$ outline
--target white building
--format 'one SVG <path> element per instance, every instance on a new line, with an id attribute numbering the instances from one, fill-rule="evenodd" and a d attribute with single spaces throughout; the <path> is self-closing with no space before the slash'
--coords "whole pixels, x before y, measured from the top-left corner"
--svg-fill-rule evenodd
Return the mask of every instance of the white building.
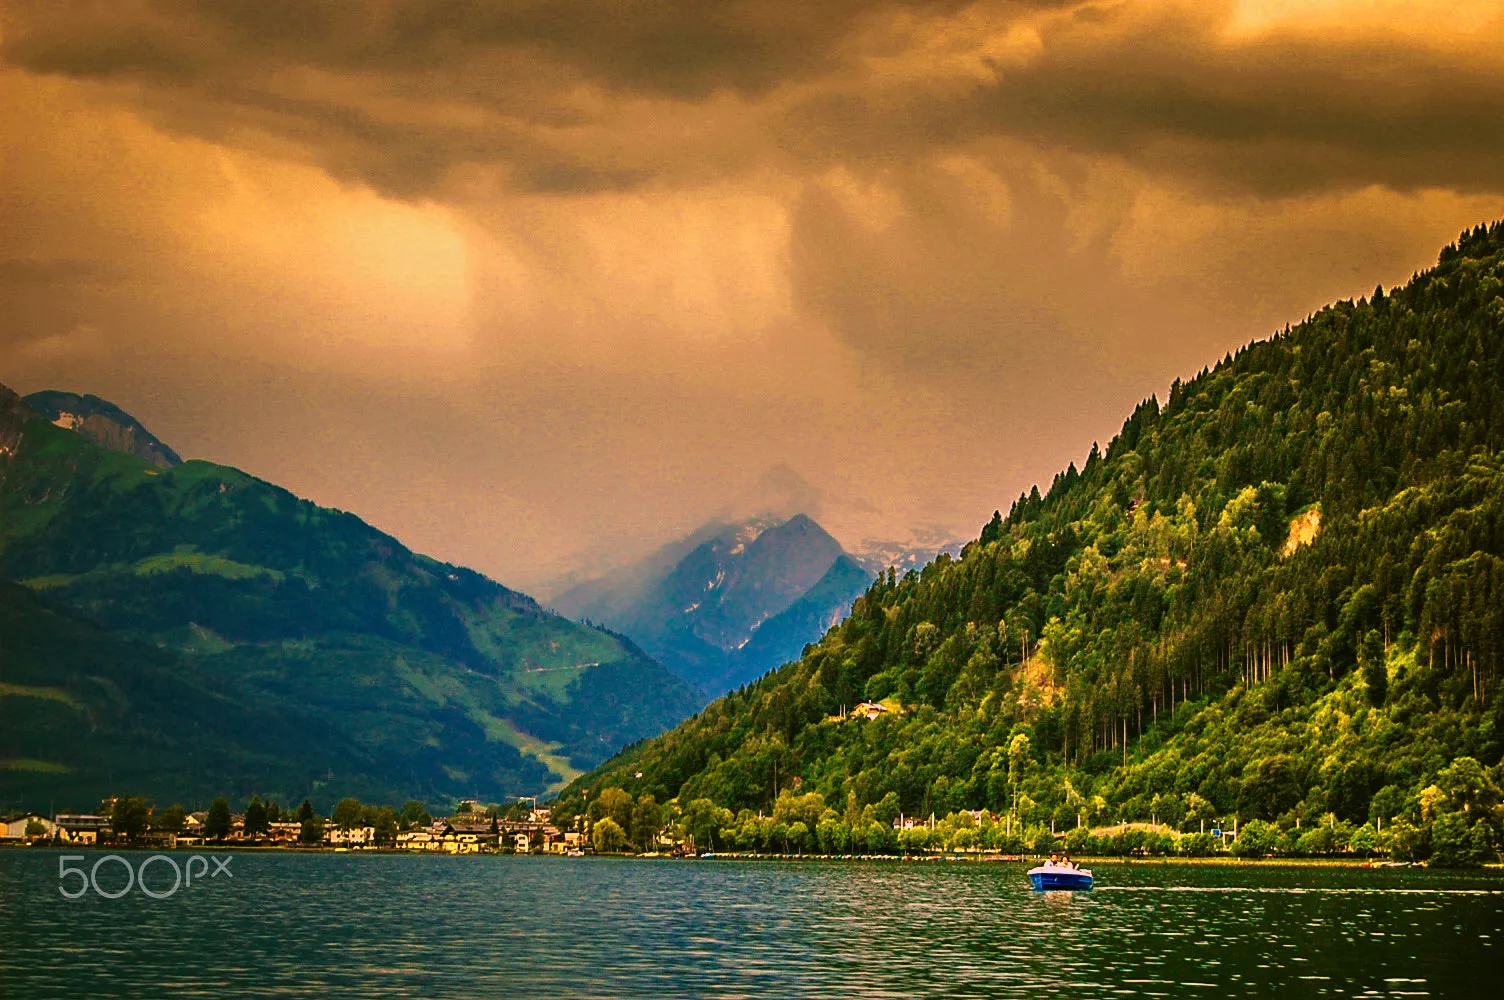
<path id="1" fill-rule="evenodd" d="M 40 824 L 44 831 L 43 835 L 50 838 L 57 832 L 57 825 L 47 818 L 34 814 L 18 814 L 9 816 L 0 821 L 0 839 L 11 839 L 15 840 L 28 839 L 27 829 L 33 824 Z"/>
<path id="2" fill-rule="evenodd" d="M 362 827 L 354 827 L 348 830 L 331 825 L 325 829 L 325 843 L 332 846 L 349 847 L 362 847 L 375 846 L 375 828 L 370 826 Z"/>

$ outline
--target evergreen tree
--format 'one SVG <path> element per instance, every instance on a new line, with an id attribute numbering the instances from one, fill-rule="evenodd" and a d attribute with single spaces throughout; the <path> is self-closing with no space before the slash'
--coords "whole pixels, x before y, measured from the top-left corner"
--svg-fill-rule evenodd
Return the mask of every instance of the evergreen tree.
<path id="1" fill-rule="evenodd" d="M 269 824 L 268 809 L 257 796 L 253 796 L 248 804 L 245 812 L 243 829 L 246 836 L 252 839 L 266 835 L 270 830 Z"/>
<path id="2" fill-rule="evenodd" d="M 150 807 L 147 799 L 130 796 L 118 796 L 110 813 L 111 827 L 116 839 L 127 842 L 136 841 L 150 826 Z"/>
<path id="3" fill-rule="evenodd" d="M 232 817 L 227 799 L 220 797 L 213 800 L 204 823 L 204 835 L 207 840 L 221 841 L 228 837 L 232 829 Z"/>

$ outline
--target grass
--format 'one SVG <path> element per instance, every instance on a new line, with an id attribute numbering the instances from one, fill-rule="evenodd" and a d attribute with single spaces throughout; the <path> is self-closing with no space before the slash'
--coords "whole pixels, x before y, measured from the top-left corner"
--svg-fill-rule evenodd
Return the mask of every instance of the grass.
<path id="1" fill-rule="evenodd" d="M 28 758 L 0 759 L 0 771 L 14 771 L 51 774 L 69 774 L 73 769 L 65 764 Z"/>
<path id="2" fill-rule="evenodd" d="M 0 683 L 0 697 L 10 696 L 17 697 L 25 697 L 58 702 L 78 711 L 85 711 L 84 707 L 69 693 L 59 688 L 51 687 L 33 687 L 4 683 Z"/>
<path id="3" fill-rule="evenodd" d="M 223 557 L 199 553 L 185 546 L 181 546 L 172 552 L 153 555 L 138 561 L 129 569 L 134 575 L 143 576 L 167 572 L 182 568 L 204 575 L 213 575 L 235 580 L 242 580 L 265 576 L 280 582 L 286 575 L 274 569 L 237 562 Z"/>

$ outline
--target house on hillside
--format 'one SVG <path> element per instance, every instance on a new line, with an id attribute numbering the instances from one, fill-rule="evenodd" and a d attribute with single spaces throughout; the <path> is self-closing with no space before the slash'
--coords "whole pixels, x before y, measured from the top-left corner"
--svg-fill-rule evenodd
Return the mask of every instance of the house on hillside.
<path id="1" fill-rule="evenodd" d="M 852 712 L 852 716 L 861 716 L 870 721 L 876 719 L 883 714 L 890 711 L 887 707 L 878 702 L 864 701 L 855 706 Z"/>

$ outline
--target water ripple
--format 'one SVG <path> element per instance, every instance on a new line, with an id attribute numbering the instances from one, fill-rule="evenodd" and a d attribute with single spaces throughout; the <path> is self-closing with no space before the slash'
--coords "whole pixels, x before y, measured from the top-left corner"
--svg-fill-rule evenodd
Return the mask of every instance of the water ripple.
<path id="1" fill-rule="evenodd" d="M 690 862 L 248 853 L 236 855 L 234 880 L 207 881 L 159 902 L 134 893 L 117 900 L 59 898 L 57 853 L 3 850 L 0 860 L 0 979 L 13 995 L 54 996 L 66 985 L 74 995 L 137 997 L 326 997 L 332 992 L 378 998 L 520 995 L 532 997 L 993 997 L 1471 995 L 1491 993 L 1492 943 L 1504 923 L 1504 883 L 1484 877 L 1413 871 L 1171 865 L 1098 865 L 1099 889 L 1089 894 L 1032 893 L 1019 865 L 798 862 Z"/>

